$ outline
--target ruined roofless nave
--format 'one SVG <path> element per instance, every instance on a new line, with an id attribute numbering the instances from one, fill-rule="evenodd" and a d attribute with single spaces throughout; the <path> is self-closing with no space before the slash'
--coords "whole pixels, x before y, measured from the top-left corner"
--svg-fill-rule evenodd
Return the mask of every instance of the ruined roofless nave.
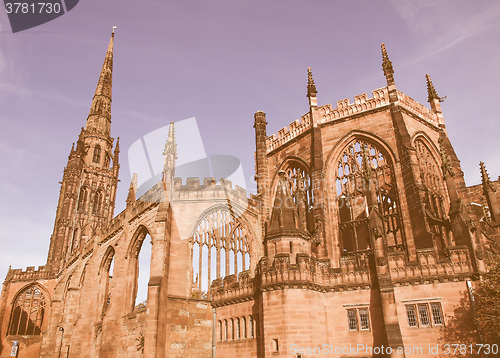
<path id="1" fill-rule="evenodd" d="M 417 102 L 396 88 L 393 66 L 382 43 L 382 69 L 388 86 L 360 95 L 331 104 L 318 105 L 316 88 L 310 68 L 307 74 L 308 112 L 275 134 L 268 135 L 266 113 L 259 111 L 254 116 L 257 195 L 250 195 L 224 178 L 175 178 L 177 151 L 174 123 L 165 141 L 165 164 L 161 180 L 139 198 L 136 182 L 131 182 L 125 210 L 114 216 L 119 170 L 119 142 L 111 137 L 111 104 L 114 32 L 109 44 L 87 120 L 70 152 L 63 176 L 46 266 L 8 270 L 0 300 L 0 356 L 9 356 L 15 340 L 20 357 L 311 357 L 306 348 L 324 345 L 330 350 L 321 356 L 336 357 L 380 356 L 380 348 L 391 357 L 430 357 L 434 355 L 411 349 L 442 342 L 446 329 L 462 318 L 461 328 L 473 324 L 454 312 L 485 270 L 489 258 L 497 252 L 500 238 L 499 181 L 492 181 L 481 162 L 482 185 L 466 187 L 460 164 L 449 138 L 436 89 L 427 74 L 429 108 Z M 138 257 L 144 245 L 151 245 L 150 273 L 145 304 L 135 302 L 138 289 Z M 251 130 L 252 121 L 248 121 L 242 130 Z M 352 345 L 366 349 L 353 352 Z"/>

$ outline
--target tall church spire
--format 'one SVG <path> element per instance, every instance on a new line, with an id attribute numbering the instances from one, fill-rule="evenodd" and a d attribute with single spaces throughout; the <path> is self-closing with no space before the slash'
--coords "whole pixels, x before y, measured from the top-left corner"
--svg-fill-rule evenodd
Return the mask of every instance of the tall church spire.
<path id="1" fill-rule="evenodd" d="M 111 114 L 112 88 L 113 53 L 114 37 L 114 28 L 113 30 L 104 61 L 98 81 L 87 121 L 86 130 L 90 131 L 94 131 L 105 136 L 109 136 L 110 132 Z"/>

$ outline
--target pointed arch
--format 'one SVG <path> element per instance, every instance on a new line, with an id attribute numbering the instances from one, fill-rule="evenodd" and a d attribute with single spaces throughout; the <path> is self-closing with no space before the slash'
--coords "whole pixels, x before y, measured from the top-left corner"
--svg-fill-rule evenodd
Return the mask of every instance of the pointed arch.
<path id="1" fill-rule="evenodd" d="M 373 234 L 368 226 L 368 200 L 376 200 L 370 205 L 377 205 L 379 212 L 382 216 L 383 226 L 382 230 L 386 240 L 386 245 L 392 247 L 398 251 L 404 249 L 405 243 L 398 189 L 395 174 L 395 166 L 396 158 L 395 154 L 383 140 L 372 134 L 361 131 L 354 131 L 341 139 L 329 155 L 327 163 L 328 183 L 332 183 L 328 189 L 335 193 L 336 200 L 333 204 L 336 215 L 333 223 L 339 235 L 340 256 L 353 256 L 357 264 L 363 266 L 367 265 L 365 251 L 372 249 L 370 239 Z"/>
<path id="2" fill-rule="evenodd" d="M 132 278 L 132 282 L 129 282 L 130 302 L 131 310 L 142 307 L 147 304 L 147 287 L 142 281 L 149 281 L 150 275 L 150 267 L 152 255 L 151 242 L 146 242 L 147 245 L 150 245 L 148 250 L 144 247 L 146 239 L 152 237 L 149 230 L 145 225 L 141 224 L 136 228 L 127 251 L 127 258 L 129 258 L 129 263 L 128 270 L 130 274 L 127 276 Z M 137 302 L 138 297 L 142 302 Z"/>
<path id="3" fill-rule="evenodd" d="M 48 293 L 45 288 L 37 283 L 30 283 L 22 288 L 14 297 L 12 304 L 12 309 L 8 332 L 9 335 L 22 335 L 24 336 L 37 335 L 41 334 L 47 306 L 50 306 L 50 302 Z"/>
<path id="4" fill-rule="evenodd" d="M 413 139 L 413 145 L 417 155 L 421 185 L 425 188 L 425 197 L 424 201 L 425 213 L 429 225 L 429 229 L 433 236 L 438 252 L 444 255 L 444 250 L 452 242 L 451 229 L 448 216 L 450 202 L 443 175 L 442 166 L 442 162 L 440 158 L 439 152 L 434 143 L 424 132 L 418 132 Z"/>
<path id="5" fill-rule="evenodd" d="M 93 157 L 92 162 L 94 163 L 98 163 L 100 162 L 101 154 L 101 149 L 100 145 L 95 145 L 93 153 Z"/>
<path id="6" fill-rule="evenodd" d="M 238 275 L 241 271 L 250 270 L 251 248 L 254 235 L 250 232 L 250 227 L 243 216 L 235 217 L 227 206 L 218 205 L 208 209 L 199 217 L 190 240 L 192 268 L 191 272 L 193 293 L 203 296 L 208 292 L 212 281 L 232 274 Z"/>
<path id="7" fill-rule="evenodd" d="M 88 187 L 84 186 L 80 189 L 79 198 L 78 207 L 78 211 L 80 212 L 86 212 L 90 194 Z"/>

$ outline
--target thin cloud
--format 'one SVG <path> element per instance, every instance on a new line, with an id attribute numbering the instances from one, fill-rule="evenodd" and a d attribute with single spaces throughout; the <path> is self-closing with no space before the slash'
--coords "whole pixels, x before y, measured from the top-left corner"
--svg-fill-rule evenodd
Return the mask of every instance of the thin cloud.
<path id="1" fill-rule="evenodd" d="M 446 2 L 426 1 L 392 0 L 391 2 L 394 8 L 404 20 L 410 33 L 418 39 L 427 43 L 425 51 L 421 51 L 422 55 L 403 65 L 404 66 L 409 66 L 428 58 L 432 57 L 455 46 L 464 40 L 480 36 L 490 32 L 494 29 L 498 29 L 498 24 L 500 21 L 500 4 L 492 2 L 490 7 L 482 7 L 481 11 L 474 14 L 467 12 L 458 13 Z"/>
<path id="2" fill-rule="evenodd" d="M 37 98 L 37 97 L 42 99 L 79 107 L 88 107 L 88 101 L 80 101 L 57 92 L 48 92 L 29 89 L 25 87 L 20 86 L 10 83 L 0 83 L 0 91 L 7 92 L 18 96 L 27 97 Z M 1 55 L 0 57 L 0 71 L 1 69 Z"/>

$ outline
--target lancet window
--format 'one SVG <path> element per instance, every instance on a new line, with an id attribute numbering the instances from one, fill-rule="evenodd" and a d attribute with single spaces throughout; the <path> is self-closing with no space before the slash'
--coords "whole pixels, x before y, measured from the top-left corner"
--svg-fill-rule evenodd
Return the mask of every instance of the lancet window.
<path id="1" fill-rule="evenodd" d="M 34 285 L 27 288 L 18 295 L 13 305 L 12 315 L 9 332 L 10 335 L 40 335 L 44 317 L 46 304 L 46 299 L 42 291 L 38 286 Z"/>
<path id="2" fill-rule="evenodd" d="M 99 191 L 95 193 L 94 198 L 92 214 L 97 215 L 102 215 L 102 209 L 103 197 L 103 193 L 100 189 Z"/>
<path id="3" fill-rule="evenodd" d="M 383 152 L 376 146 L 369 142 L 359 139 L 353 139 L 346 147 L 338 159 L 336 166 L 336 184 L 338 207 L 340 219 L 340 230 L 343 254 L 349 256 L 359 254 L 371 249 L 371 237 L 373 233 L 368 226 L 368 211 L 369 205 L 376 205 L 383 218 L 383 233 L 386 238 L 388 246 L 395 250 L 402 250 L 403 238 L 399 203 L 393 169 Z"/>
<path id="4" fill-rule="evenodd" d="M 440 166 L 423 140 L 417 139 L 415 142 L 415 146 L 419 163 L 421 181 L 425 188 L 426 193 L 425 204 L 426 215 L 432 231 L 436 240 L 438 250 L 442 250 L 447 244 L 450 235 L 449 231 L 448 212 L 449 203 L 445 190 L 443 180 L 441 167 Z"/>
<path id="5" fill-rule="evenodd" d="M 298 162 L 293 162 L 288 163 L 285 171 L 289 180 L 292 198 L 293 197 L 295 202 L 296 204 L 299 200 L 303 200 L 307 205 L 307 210 L 314 205 L 311 179 L 308 171 L 303 165 Z"/>
<path id="6" fill-rule="evenodd" d="M 94 162 L 92 163 L 98 163 L 100 162 L 101 154 L 101 149 L 99 145 L 96 145 L 94 148 L 93 157 L 92 161 Z"/>
<path id="7" fill-rule="evenodd" d="M 89 194 L 88 193 L 88 189 L 85 187 L 80 190 L 80 192 L 78 206 L 78 211 L 80 211 L 85 212 L 86 210 L 87 202 Z"/>
<path id="8" fill-rule="evenodd" d="M 239 273 L 250 268 L 250 237 L 247 227 L 239 220 L 234 218 L 228 209 L 219 209 L 209 213 L 202 218 L 198 224 L 195 230 L 192 241 L 192 263 L 193 293 L 198 292 L 200 296 L 206 298 L 211 282 L 215 279 Z"/>

